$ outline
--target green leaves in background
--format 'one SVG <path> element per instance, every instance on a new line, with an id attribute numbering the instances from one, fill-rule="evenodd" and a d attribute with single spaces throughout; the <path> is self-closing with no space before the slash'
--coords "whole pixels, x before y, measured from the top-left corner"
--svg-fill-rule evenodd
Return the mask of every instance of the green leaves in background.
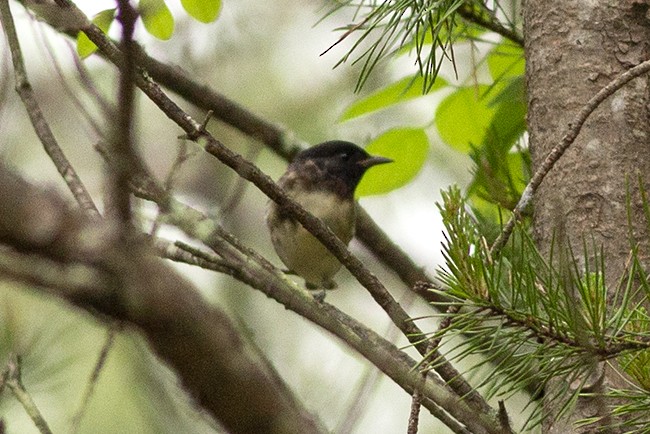
<path id="1" fill-rule="evenodd" d="M 426 159 L 429 148 L 429 141 L 423 129 L 411 128 L 393 129 L 378 137 L 365 148 L 370 154 L 379 155 L 393 159 L 393 163 L 386 164 L 371 168 L 365 175 L 357 189 L 355 196 L 360 197 L 387 193 L 408 183 L 419 173 Z"/>
<path id="2" fill-rule="evenodd" d="M 487 139 L 500 141 L 503 149 L 510 149 L 525 130 L 525 95 L 523 75 L 524 69 L 523 50 L 519 47 L 505 43 L 496 46 L 488 55 L 486 61 L 494 81 L 492 85 L 475 85 L 462 87 L 443 100 L 437 109 L 435 123 L 441 137 L 450 147 L 467 154 L 472 146 L 482 146 Z"/>
<path id="3" fill-rule="evenodd" d="M 497 81 L 503 78 L 509 78 L 522 77 L 525 72 L 525 65 L 523 49 L 520 47 L 509 42 L 504 42 L 494 48 L 487 56 L 487 64 L 492 78 Z"/>
<path id="4" fill-rule="evenodd" d="M 513 150 L 526 130 L 525 118 L 526 114 L 524 76 L 525 65 L 522 48 L 505 43 L 494 47 L 487 56 L 486 62 L 493 79 L 492 85 L 473 85 L 460 88 L 445 98 L 437 108 L 435 123 L 441 137 L 449 146 L 461 152 L 470 154 L 475 163 L 473 180 L 468 189 L 468 196 L 476 212 L 498 224 L 502 210 L 511 210 L 517 202 L 530 176 L 530 158 L 527 150 L 521 149 Z"/>
<path id="5" fill-rule="evenodd" d="M 97 47 L 83 32 L 79 32 L 77 39 L 77 54 L 83 59 L 91 55 L 96 51 Z M 116 8 L 112 8 L 100 12 L 93 17 L 92 22 L 100 28 L 106 34 L 115 17 Z"/>
<path id="6" fill-rule="evenodd" d="M 221 0 L 181 0 L 181 3 L 186 12 L 195 19 L 206 24 L 213 21 L 217 18 L 221 8 Z"/>
<path id="7" fill-rule="evenodd" d="M 380 110 L 423 96 L 422 91 L 424 87 L 424 80 L 420 74 L 413 76 L 408 76 L 377 91 L 366 97 L 355 102 L 347 108 L 339 120 L 342 122 L 350 120 L 360 116 Z M 448 84 L 444 79 L 437 77 L 434 84 L 429 91 L 435 91 L 447 86 Z"/>
<path id="8" fill-rule="evenodd" d="M 139 7 L 140 16 L 143 22 L 144 26 L 148 33 L 157 38 L 163 40 L 167 40 L 171 38 L 174 30 L 174 19 L 170 11 L 163 0 L 140 0 Z"/>
<path id="9" fill-rule="evenodd" d="M 524 79 L 525 66 L 522 47 L 506 42 L 497 45 L 486 55 L 485 62 L 494 82 L 490 84 L 475 84 L 459 87 L 443 99 L 436 110 L 434 123 L 442 140 L 449 146 L 460 152 L 470 155 L 475 162 L 474 177 L 468 189 L 468 196 L 476 212 L 494 223 L 498 223 L 503 211 L 514 207 L 530 176 L 530 157 L 527 150 L 516 148 L 526 130 L 525 118 L 526 114 Z M 357 191 L 357 196 L 386 193 L 409 182 L 419 171 L 426 157 L 429 145 L 427 137 L 422 129 L 407 128 L 391 130 L 378 138 L 368 146 L 369 152 L 394 158 L 396 163 L 371 169 L 364 178 Z M 420 73 L 401 79 L 351 104 L 342 115 L 339 121 L 344 122 L 388 108 L 423 96 L 424 80 Z M 431 90 L 439 90 L 451 86 L 443 79 L 438 76 Z"/>
<path id="10" fill-rule="evenodd" d="M 435 117 L 435 124 L 443 141 L 454 149 L 463 153 L 469 153 L 472 144 L 477 145 L 483 142 L 495 112 L 495 108 L 490 106 L 485 96 L 490 88 L 486 85 L 479 85 L 460 88 L 455 92 L 446 97 L 438 106 Z"/>
<path id="11" fill-rule="evenodd" d="M 174 18 L 164 0 L 140 0 L 138 8 L 143 24 L 147 32 L 158 39 L 165 40 L 170 39 L 174 31 Z M 214 21 L 218 16 L 221 6 L 221 0 L 181 0 L 182 6 L 189 15 L 200 22 L 207 23 Z M 116 8 L 103 10 L 93 17 L 92 22 L 96 25 L 106 34 L 115 19 Z M 97 48 L 88 38 L 83 32 L 79 32 L 77 39 L 77 53 L 83 59 L 89 56 L 95 52 Z"/>

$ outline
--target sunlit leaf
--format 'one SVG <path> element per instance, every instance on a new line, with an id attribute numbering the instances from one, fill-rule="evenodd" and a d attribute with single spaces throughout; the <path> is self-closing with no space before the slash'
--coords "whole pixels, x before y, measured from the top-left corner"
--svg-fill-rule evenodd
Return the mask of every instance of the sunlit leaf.
<path id="1" fill-rule="evenodd" d="M 200 22 L 207 23 L 214 21 L 219 14 L 221 7 L 221 0 L 181 0 L 181 3 L 186 12 L 191 16 Z"/>
<path id="2" fill-rule="evenodd" d="M 159 39 L 164 40 L 168 40 L 172 36 L 174 29 L 174 19 L 170 11 L 163 0 L 140 0 L 139 7 L 140 14 L 145 28 L 150 34 Z"/>
<path id="3" fill-rule="evenodd" d="M 490 87 L 484 85 L 461 88 L 444 99 L 437 108 L 435 119 L 435 124 L 443 141 L 453 148 L 464 153 L 469 152 L 471 144 L 476 145 L 483 143 L 487 131 L 493 119 L 496 108 L 489 105 L 489 98 L 484 97 Z"/>
<path id="4" fill-rule="evenodd" d="M 512 43 L 504 42 L 491 50 L 487 57 L 487 64 L 492 77 L 495 81 L 504 78 L 510 78 L 523 76 L 525 71 L 525 65 L 523 48 Z"/>
<path id="5" fill-rule="evenodd" d="M 79 31 L 77 38 L 77 52 L 80 58 L 84 59 L 92 54 L 96 51 L 97 47 L 93 42 L 89 40 L 85 33 Z M 115 17 L 115 8 L 111 8 L 100 12 L 93 17 L 92 22 L 100 28 L 105 33 L 107 33 Z"/>
<path id="6" fill-rule="evenodd" d="M 384 164 L 371 168 L 364 176 L 356 191 L 357 197 L 386 193 L 405 185 L 413 179 L 420 171 L 426 159 L 429 148 L 429 141 L 423 129 L 409 128 L 391 130 L 378 137 L 367 146 L 366 150 L 373 155 L 379 155 L 393 159 L 392 163 Z"/>
<path id="7" fill-rule="evenodd" d="M 341 122 L 347 121 L 363 115 L 387 108 L 391 106 L 423 96 L 424 80 L 420 75 L 416 76 L 408 76 L 377 91 L 366 97 L 355 102 L 346 109 L 340 119 Z M 447 86 L 447 82 L 438 76 L 429 92 L 435 91 Z"/>

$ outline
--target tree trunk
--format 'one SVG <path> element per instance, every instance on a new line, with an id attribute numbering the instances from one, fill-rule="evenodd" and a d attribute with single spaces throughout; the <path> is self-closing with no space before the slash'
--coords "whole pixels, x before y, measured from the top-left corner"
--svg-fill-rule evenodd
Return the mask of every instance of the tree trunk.
<path id="1" fill-rule="evenodd" d="M 644 217 L 640 196 L 639 181 L 648 189 L 648 175 L 650 171 L 650 125 L 648 117 L 649 90 L 647 76 L 632 81 L 607 100 L 589 117 L 577 139 L 546 177 L 534 198 L 534 236 L 542 252 L 549 252 L 553 236 L 562 243 L 570 246 L 581 264 L 593 258 L 593 252 L 602 247 L 606 265 L 606 280 L 610 291 L 624 272 L 632 243 L 639 243 L 643 258 L 647 257 L 649 242 L 648 225 Z M 562 0 L 528 0 L 524 9 L 525 46 L 527 61 L 528 122 L 533 166 L 537 168 L 552 148 L 557 145 L 578 112 L 593 95 L 618 75 L 649 57 L 650 31 L 649 4 L 647 0 L 616 0 L 594 1 Z M 544 433 L 592 432 L 595 427 L 576 429 L 570 423 L 584 417 L 608 414 L 607 402 L 602 399 L 581 399 L 574 412 L 561 422 L 552 423 L 552 416 L 545 419 Z M 595 388 L 602 391 L 617 377 L 617 373 L 605 372 L 603 385 Z M 546 402 L 545 415 L 555 415 L 558 409 Z M 584 258 L 583 241 L 592 246 L 589 257 Z M 632 228 L 627 227 L 628 211 L 631 216 Z"/>

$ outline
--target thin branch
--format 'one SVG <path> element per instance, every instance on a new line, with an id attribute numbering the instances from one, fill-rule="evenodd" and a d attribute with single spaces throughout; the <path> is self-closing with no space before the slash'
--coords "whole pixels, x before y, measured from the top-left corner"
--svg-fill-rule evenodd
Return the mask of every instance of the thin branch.
<path id="1" fill-rule="evenodd" d="M 567 130 L 559 144 L 552 149 L 538 168 L 524 190 L 519 201 L 513 210 L 511 217 L 490 249 L 491 256 L 498 255 L 507 242 L 517 222 L 532 200 L 533 196 L 546 176 L 565 152 L 575 141 L 587 119 L 606 99 L 632 80 L 650 72 L 650 60 L 647 60 L 626 71 L 614 79 L 599 91 L 582 107 L 573 120 L 568 126 Z"/>
<path id="2" fill-rule="evenodd" d="M 154 246 L 161 257 L 180 263 L 196 266 L 208 270 L 217 272 L 228 275 L 233 276 L 234 272 L 230 264 L 217 256 L 203 251 L 180 241 L 172 242 L 158 238 L 154 239 Z"/>
<path id="3" fill-rule="evenodd" d="M 450 305 L 447 309 L 447 316 L 443 318 L 438 327 L 439 332 L 436 334 L 436 338 L 429 340 L 427 344 L 427 354 L 426 359 L 442 362 L 440 366 L 434 366 L 434 368 L 450 387 L 460 396 L 465 397 L 475 405 L 480 407 L 485 402 L 475 389 L 470 387 L 462 378 L 460 374 L 451 364 L 447 362 L 439 351 L 439 347 L 445 330 L 449 329 L 453 318 L 453 314 L 458 312 L 460 308 L 455 305 Z M 422 395 L 420 391 L 416 389 L 412 394 L 411 407 L 407 432 L 410 434 L 417 434 L 418 430 L 419 414 L 419 408 L 422 403 Z M 462 433 L 467 434 L 468 432 L 464 427 L 459 426 L 447 425 L 456 433 Z M 425 376 L 430 369 L 425 368 L 420 370 L 421 375 Z M 508 426 L 503 432 L 510 432 L 511 428 Z M 490 407 L 482 407 L 486 411 L 491 411 Z"/>
<path id="4" fill-rule="evenodd" d="M 107 208 L 117 216 L 117 220 L 123 223 L 127 227 L 131 220 L 131 208 L 129 186 L 129 172 L 130 162 L 136 159 L 133 143 L 133 129 L 135 110 L 135 75 L 136 71 L 135 54 L 135 44 L 133 37 L 137 13 L 128 0 L 118 0 L 118 7 L 117 20 L 121 23 L 122 31 L 120 45 L 123 58 L 120 68 L 117 112 L 112 139 L 110 144 L 111 152 L 116 155 L 118 164 L 109 166 L 109 199 L 112 205 Z"/>
<path id="5" fill-rule="evenodd" d="M 104 343 L 101 350 L 85 389 L 80 405 L 72 420 L 70 431 L 73 434 L 78 433 L 79 427 L 98 384 L 99 377 L 105 365 L 118 333 L 123 329 L 123 323 L 116 321 L 109 325 Z"/>
<path id="6" fill-rule="evenodd" d="M 80 207 L 93 216 L 99 217 L 99 212 L 84 185 L 57 142 L 41 110 L 28 78 L 23 59 L 21 50 L 8 0 L 0 0 L 0 17 L 10 50 L 14 68 L 16 84 L 16 90 L 24 104 L 34 129 L 47 153 L 70 190 Z"/>
<path id="7" fill-rule="evenodd" d="M 416 389 L 412 394 L 412 398 L 408 421 L 407 434 L 418 434 L 419 417 L 421 402 L 422 397 L 420 391 Z"/>
<path id="8" fill-rule="evenodd" d="M 473 1 L 465 1 L 457 10 L 458 14 L 466 20 L 496 33 L 523 47 L 524 43 L 523 36 L 516 31 L 506 27 L 492 14 L 483 5 Z"/>
<path id="9" fill-rule="evenodd" d="M 71 85 L 65 76 L 61 63 L 57 57 L 48 37 L 41 23 L 34 18 L 31 23 L 36 33 L 38 33 L 42 45 L 42 49 L 47 55 L 55 71 L 60 84 L 67 97 L 77 109 L 77 111 L 87 122 L 97 136 L 101 136 L 102 129 L 99 124 L 92 116 L 88 106 L 82 100 L 78 94 L 79 92 L 73 89 Z M 72 57 L 78 69 L 81 64 L 75 51 L 70 41 L 66 40 L 67 48 L 73 53 Z M 93 96 L 97 98 L 96 92 Z"/>
<path id="10" fill-rule="evenodd" d="M 9 388 L 17 399 L 21 404 L 41 434 L 53 434 L 42 414 L 39 410 L 32 398 L 23 385 L 21 377 L 21 365 L 20 357 L 13 354 L 11 354 L 5 371 L 2 376 L 4 385 Z"/>

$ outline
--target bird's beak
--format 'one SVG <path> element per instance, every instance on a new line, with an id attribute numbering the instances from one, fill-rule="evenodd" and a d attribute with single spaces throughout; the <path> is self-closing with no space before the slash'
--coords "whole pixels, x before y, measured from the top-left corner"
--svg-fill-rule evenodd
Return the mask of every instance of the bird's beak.
<path id="1" fill-rule="evenodd" d="M 376 165 L 382 164 L 389 163 L 393 162 L 393 160 L 385 157 L 377 156 L 371 156 L 367 158 L 358 162 L 358 165 L 365 169 L 369 168 Z"/>

